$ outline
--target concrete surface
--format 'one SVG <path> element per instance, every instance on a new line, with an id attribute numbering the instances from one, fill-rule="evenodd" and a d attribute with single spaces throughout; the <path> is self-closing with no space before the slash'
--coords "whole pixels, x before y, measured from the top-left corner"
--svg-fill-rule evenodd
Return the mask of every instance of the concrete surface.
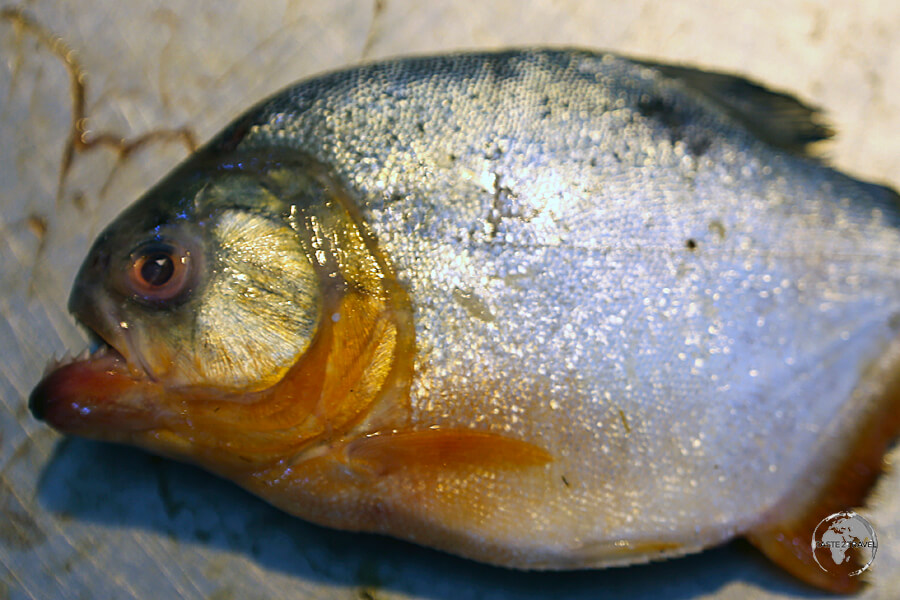
<path id="1" fill-rule="evenodd" d="M 196 470 L 135 451 L 61 437 L 29 417 L 26 397 L 52 355 L 81 350 L 85 342 L 63 306 L 77 267 L 98 230 L 185 155 L 192 140 L 202 142 L 255 101 L 304 76 L 373 58 L 441 50 L 548 44 L 578 45 L 738 72 L 822 106 L 839 134 L 824 150 L 837 166 L 859 176 L 900 187 L 900 3 L 874 0 L 653 1 L 497 0 L 342 0 L 196 1 L 37 0 L 5 5 L 0 22 L 0 346 L 0 598 L 242 598 L 595 598 L 604 597 L 745 598 L 818 597 L 780 573 L 743 541 L 668 563 L 598 572 L 523 574 L 492 568 L 384 538 L 329 531 L 285 516 L 227 483 Z M 900 584 L 900 475 L 884 477 L 867 511 L 881 542 L 864 598 L 896 598 Z M 83 132 L 86 143 L 72 143 L 72 131 Z M 88 119 L 73 130 L 73 118 Z"/>

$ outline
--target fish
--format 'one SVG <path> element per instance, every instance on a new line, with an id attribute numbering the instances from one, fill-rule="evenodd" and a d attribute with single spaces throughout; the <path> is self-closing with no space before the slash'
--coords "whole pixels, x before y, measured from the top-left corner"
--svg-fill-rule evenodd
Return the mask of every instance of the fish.
<path id="1" fill-rule="evenodd" d="M 292 515 L 329 527 L 385 534 L 489 564 L 513 568 L 566 570 L 619 566 L 684 556 L 743 535 L 777 565 L 814 587 L 847 594 L 862 586 L 856 558 L 827 571 L 818 566 L 812 536 L 818 523 L 832 513 L 863 505 L 900 426 L 900 199 L 894 190 L 838 173 L 813 152 L 815 143 L 833 135 L 814 107 L 738 76 L 584 50 L 539 48 L 402 58 L 347 68 L 302 81 L 251 108 L 144 194 L 100 233 L 76 276 L 68 308 L 95 339 L 93 352 L 54 364 L 29 396 L 32 415 L 65 434 L 131 445 L 217 473 Z"/>

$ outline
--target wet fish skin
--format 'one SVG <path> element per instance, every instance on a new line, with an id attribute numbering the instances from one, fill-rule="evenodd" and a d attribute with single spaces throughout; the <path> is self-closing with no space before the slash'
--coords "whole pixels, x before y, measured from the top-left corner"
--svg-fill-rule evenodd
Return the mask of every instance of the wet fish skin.
<path id="1" fill-rule="evenodd" d="M 802 105 L 758 89 L 752 106 L 786 107 L 796 115 L 777 128 L 721 93 L 724 84 L 752 86 L 739 79 L 582 51 L 540 50 L 403 59 L 328 74 L 284 91 L 244 115 L 109 228 L 91 256 L 134 244 L 182 211 L 203 256 L 218 256 L 224 244 L 272 225 L 285 248 L 274 254 L 255 246 L 253 265 L 289 258 L 301 282 L 279 296 L 302 298 L 306 316 L 281 320 L 303 330 L 302 343 L 276 334 L 282 359 L 253 383 L 254 363 L 207 381 L 214 369 L 169 368 L 129 397 L 164 425 L 148 438 L 88 422 L 79 433 L 146 446 L 219 471 L 289 512 L 336 527 L 381 531 L 496 564 L 533 568 L 593 567 L 637 562 L 690 552 L 819 508 L 828 477 L 889 402 L 898 359 L 900 216 L 895 192 L 847 177 L 795 151 L 825 132 Z M 231 450 L 213 440 L 235 433 L 212 419 L 206 432 L 181 426 L 165 381 L 210 388 L 236 406 L 241 389 L 259 394 L 315 348 L 322 329 L 355 313 L 380 315 L 346 330 L 385 340 L 377 349 L 356 351 L 379 365 L 370 396 L 356 398 L 332 434 L 321 431 L 322 405 L 311 408 L 298 445 L 272 452 L 242 471 Z M 191 344 L 192 319 L 175 337 L 165 318 L 117 298 L 98 271 L 85 266 L 73 296 L 73 311 L 115 346 L 136 345 L 133 356 L 159 356 L 157 372 L 181 352 L 197 365 L 215 362 Z M 222 312 L 222 289 L 249 307 L 239 316 L 268 314 L 244 288 L 216 288 L 224 268 L 199 280 L 178 314 L 199 314 L 214 295 Z M 314 274 L 321 239 L 353 245 L 345 258 Z M 154 340 L 123 332 L 101 311 L 125 311 L 130 331 L 155 330 Z M 356 280 L 364 291 L 355 311 L 333 309 Z M 38 397 L 70 397 L 67 375 Z M 251 327 L 220 340 L 220 356 L 235 338 L 253 338 Z M 824 587 L 845 585 L 813 572 L 808 579 Z M 223 219 L 241 221 L 226 233 L 210 234 Z M 328 269 L 350 283 L 339 290 L 328 282 Z M 50 422 L 65 430 L 75 418 L 67 415 Z M 247 346 L 265 355 L 268 340 Z M 255 278 L 279 281 L 276 271 Z M 292 231 L 302 240 L 289 250 Z"/>

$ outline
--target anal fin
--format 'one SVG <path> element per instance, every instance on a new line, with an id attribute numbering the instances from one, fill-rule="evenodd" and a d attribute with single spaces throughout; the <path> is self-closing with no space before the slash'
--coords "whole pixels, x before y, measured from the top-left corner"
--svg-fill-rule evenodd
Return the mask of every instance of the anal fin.
<path id="1" fill-rule="evenodd" d="M 823 570 L 813 558 L 812 535 L 820 521 L 836 511 L 830 509 L 824 510 L 817 510 L 795 520 L 772 523 L 754 530 L 747 535 L 747 539 L 777 565 L 795 577 L 813 586 L 833 593 L 848 594 L 857 592 L 863 583 L 861 579 L 850 574 L 862 566 L 857 556 L 851 554 L 849 562 L 829 567 L 829 571 Z"/>
<path id="2" fill-rule="evenodd" d="M 813 534 L 821 521 L 831 515 L 863 506 L 869 492 L 884 468 L 884 456 L 900 432 L 900 375 L 897 371 L 898 342 L 879 364 L 863 376 L 866 386 L 875 382 L 876 388 L 870 398 L 869 408 L 858 425 L 841 440 L 842 450 L 827 466 L 828 474 L 817 480 L 813 495 L 805 497 L 795 504 L 783 501 L 758 525 L 746 534 L 747 539 L 780 567 L 809 584 L 834 593 L 855 593 L 865 583 L 862 577 L 852 575 L 863 566 L 857 549 L 848 549 L 849 560 L 839 565 L 827 558 L 828 548 L 814 548 Z M 828 565 L 827 572 L 819 563 Z"/>

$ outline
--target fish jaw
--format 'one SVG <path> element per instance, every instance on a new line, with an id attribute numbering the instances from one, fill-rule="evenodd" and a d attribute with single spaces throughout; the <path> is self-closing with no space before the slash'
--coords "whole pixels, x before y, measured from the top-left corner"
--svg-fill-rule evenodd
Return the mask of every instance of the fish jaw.
<path id="1" fill-rule="evenodd" d="M 97 281 L 98 272 L 108 267 L 109 258 L 103 251 L 95 251 L 82 267 L 69 299 L 69 309 L 100 343 L 95 352 L 49 366 L 44 376 L 29 396 L 29 408 L 36 418 L 44 421 L 62 433 L 106 441 L 132 443 L 137 434 L 159 428 L 167 412 L 165 387 L 148 369 L 142 353 L 153 348 L 139 348 L 112 302 L 85 282 Z"/>
<path id="2" fill-rule="evenodd" d="M 29 400 L 29 407 L 33 415 L 63 433 L 110 441 L 126 441 L 135 433 L 149 430 L 158 426 L 165 411 L 159 399 L 162 395 L 161 385 L 134 373 L 122 355 L 113 349 L 103 348 L 99 353 L 89 358 L 64 364 L 49 372 L 34 389 Z"/>
<path id="3" fill-rule="evenodd" d="M 294 396 L 318 389 L 318 385 L 299 385 L 298 381 L 313 379 L 323 366 L 317 356 L 297 366 L 282 384 L 261 392 L 237 393 L 214 388 L 172 386 L 142 374 L 114 349 L 106 347 L 93 356 L 61 364 L 49 371 L 33 390 L 29 400 L 29 407 L 34 417 L 45 422 L 61 433 L 102 441 L 132 445 L 166 457 L 195 464 L 228 478 L 237 478 L 289 455 L 315 436 L 317 419 L 310 419 L 310 404 Z M 277 413 L 283 423 L 269 417 L 267 413 Z M 288 403 L 292 410 L 282 409 Z"/>

